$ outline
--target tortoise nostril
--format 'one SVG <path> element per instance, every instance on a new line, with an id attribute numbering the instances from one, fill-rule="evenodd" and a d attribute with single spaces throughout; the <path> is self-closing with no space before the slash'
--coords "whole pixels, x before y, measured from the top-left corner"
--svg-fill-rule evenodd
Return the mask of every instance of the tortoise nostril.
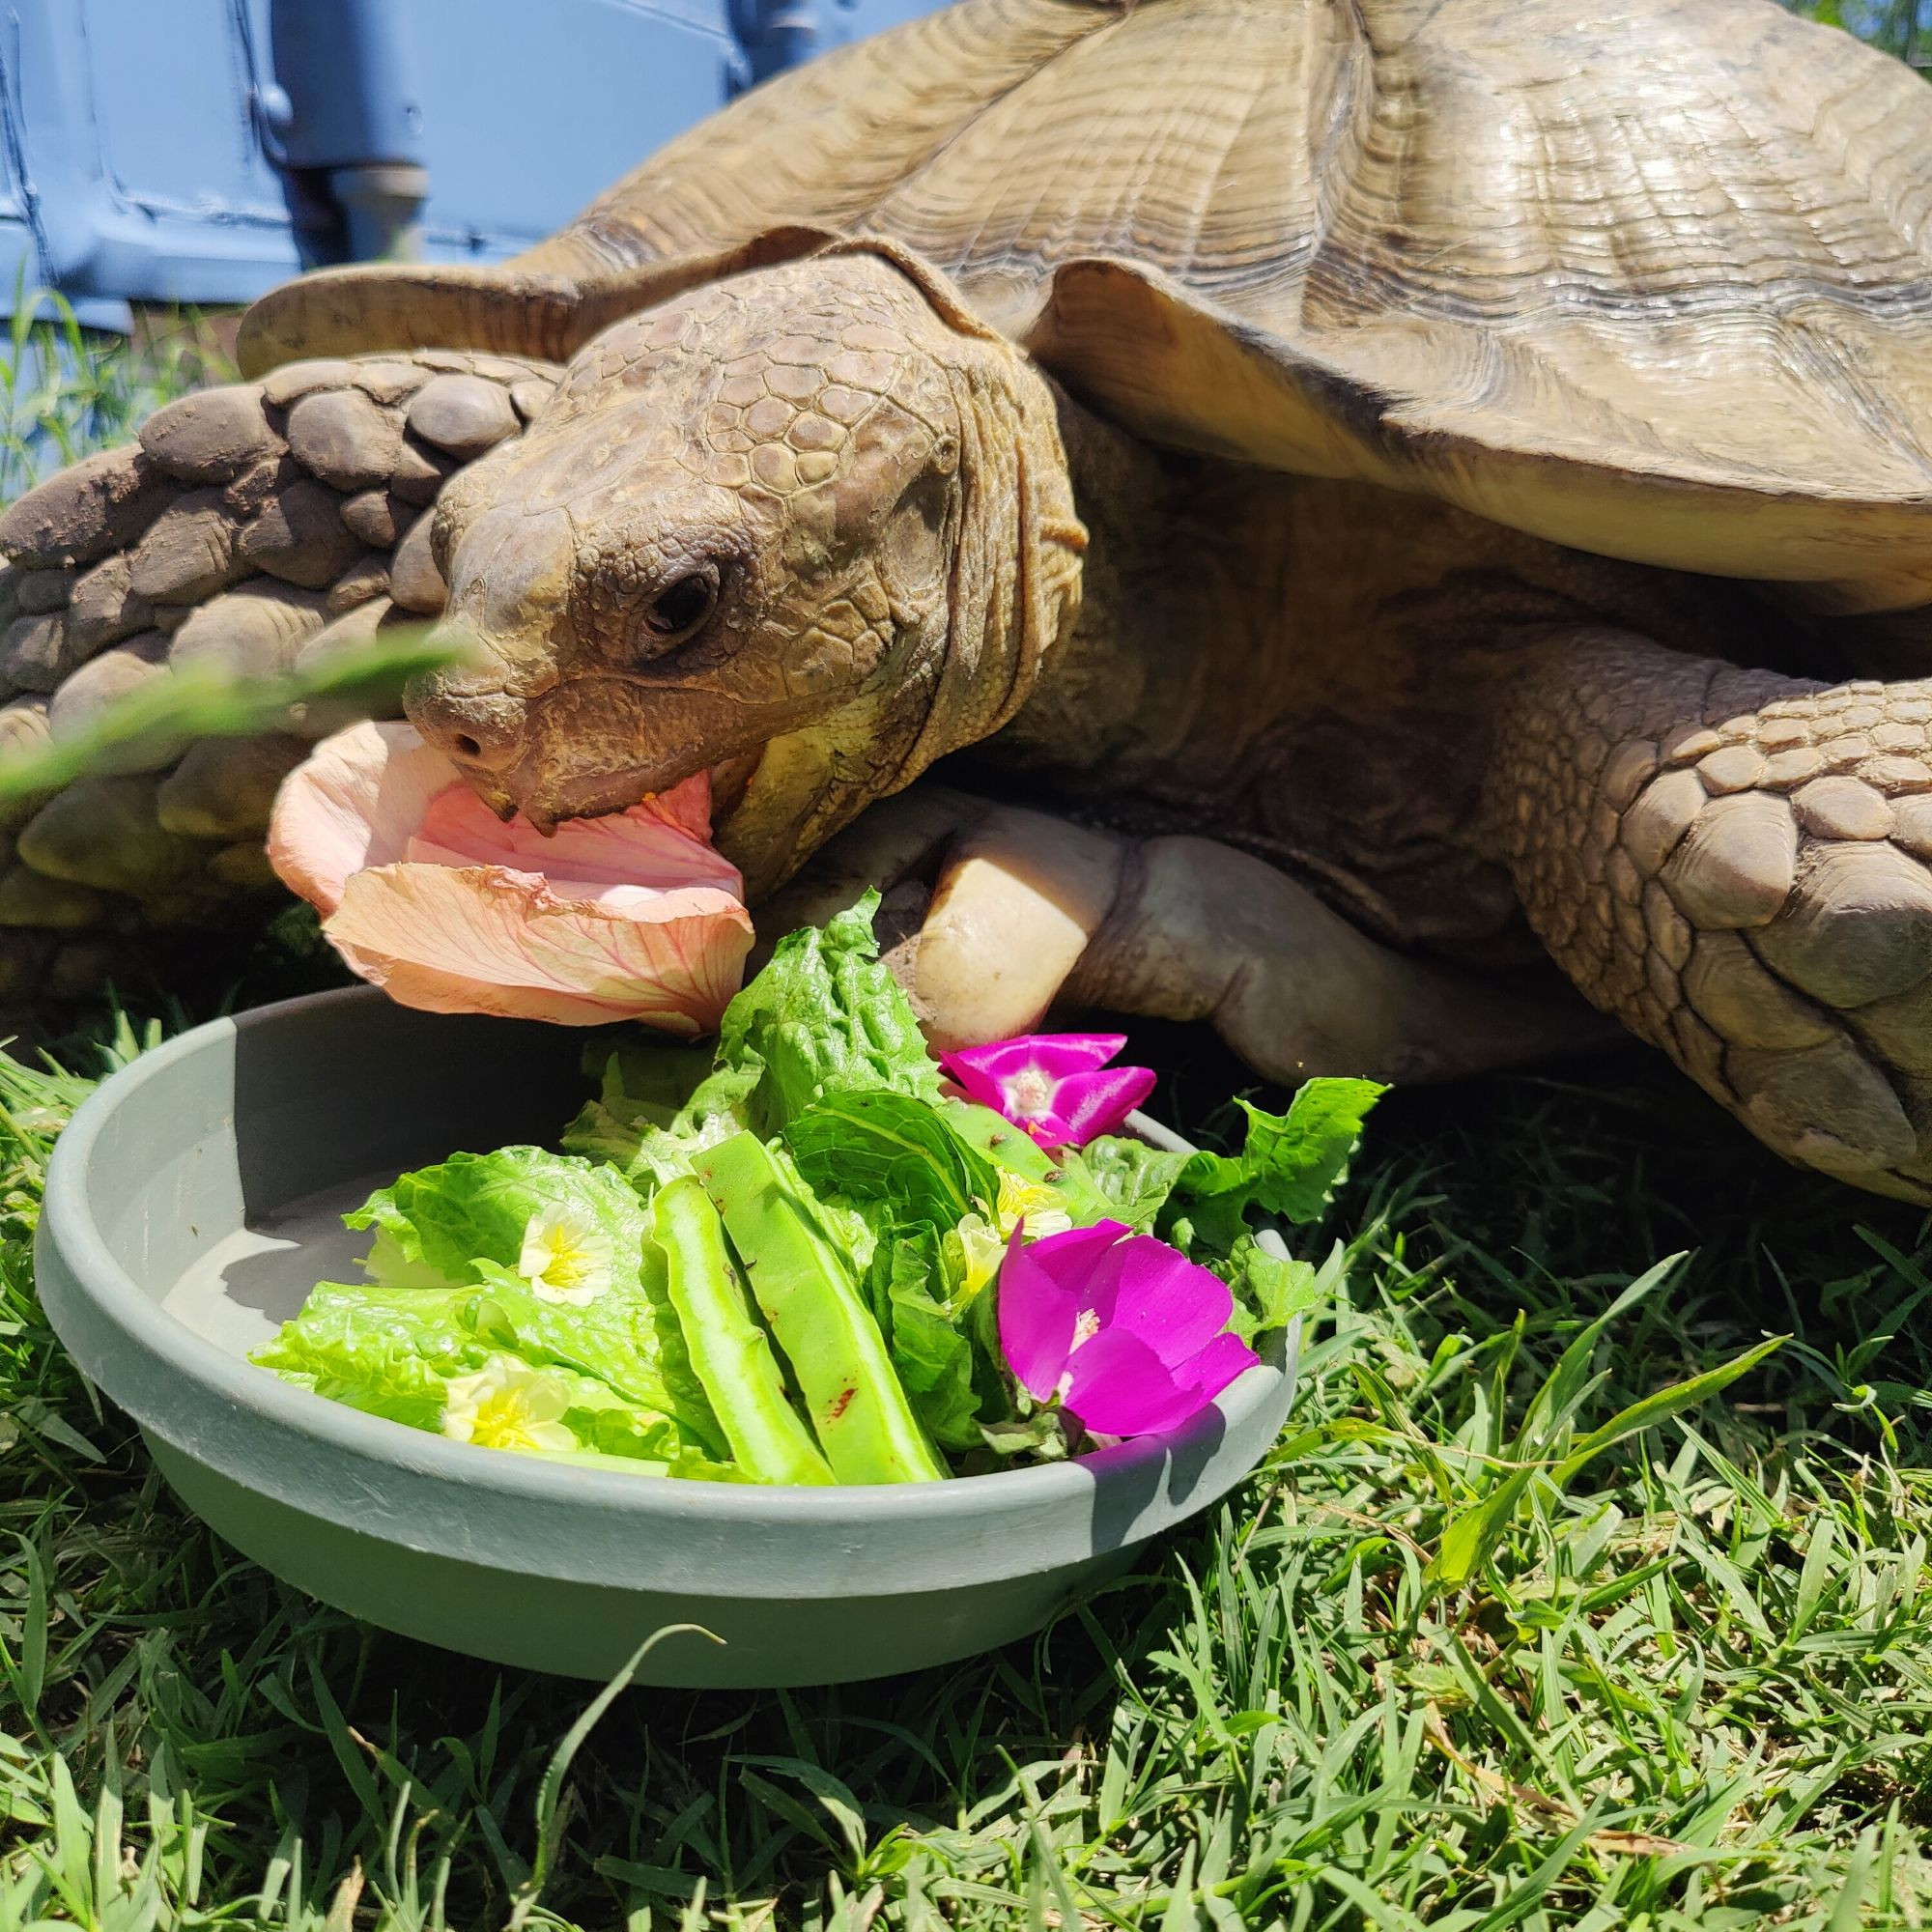
<path id="1" fill-rule="evenodd" d="M 527 714 L 525 704 L 504 693 L 468 693 L 430 686 L 406 695 L 406 712 L 427 743 L 463 765 L 494 774 L 505 773 L 522 761 L 526 748 Z"/>

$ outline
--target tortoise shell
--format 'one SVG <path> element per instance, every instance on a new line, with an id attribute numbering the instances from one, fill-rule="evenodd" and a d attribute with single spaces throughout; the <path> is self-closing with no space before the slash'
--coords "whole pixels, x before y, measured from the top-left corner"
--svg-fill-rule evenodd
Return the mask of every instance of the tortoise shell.
<path id="1" fill-rule="evenodd" d="M 842 238 L 887 237 L 949 272 L 967 303 L 1094 406 L 1154 441 L 1290 470 L 1420 491 L 1552 541 L 1646 563 L 1790 583 L 1812 605 L 1845 611 L 1911 608 L 1932 597 L 1932 89 L 1900 64 L 1757 0 L 1143 0 L 1126 11 L 1087 0 L 965 0 L 775 80 L 668 145 L 552 239 L 499 268 L 372 267 L 311 275 L 267 297 L 246 319 L 242 357 L 254 372 L 296 356 L 436 345 L 564 358 L 613 319 L 693 285 Z"/>

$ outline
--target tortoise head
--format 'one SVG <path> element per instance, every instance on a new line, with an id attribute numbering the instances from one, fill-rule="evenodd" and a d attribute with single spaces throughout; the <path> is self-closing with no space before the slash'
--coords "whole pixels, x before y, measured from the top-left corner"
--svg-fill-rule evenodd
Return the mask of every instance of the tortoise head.
<path id="1" fill-rule="evenodd" d="M 868 803 L 906 784 L 937 756 L 994 732 L 1017 709 L 1077 606 L 1080 544 L 1050 389 L 1020 354 L 970 317 L 932 271 L 897 255 L 853 247 L 707 286 L 609 328 L 583 348 L 531 431 L 454 478 L 438 508 L 433 539 L 467 654 L 462 664 L 411 688 L 408 715 L 499 812 L 520 810 L 539 826 L 621 810 L 703 769 L 712 773 L 719 844 L 762 894 Z"/>

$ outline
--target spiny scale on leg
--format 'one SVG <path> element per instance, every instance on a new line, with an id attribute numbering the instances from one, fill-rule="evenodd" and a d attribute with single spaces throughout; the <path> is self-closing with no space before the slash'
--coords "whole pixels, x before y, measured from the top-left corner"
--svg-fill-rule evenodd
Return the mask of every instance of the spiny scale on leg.
<path id="1" fill-rule="evenodd" d="M 438 608 L 440 583 L 427 553 L 425 506 L 446 476 L 522 426 L 551 396 L 558 371 L 538 360 L 435 352 L 293 363 L 261 382 L 188 394 L 156 412 L 132 446 L 104 452 L 57 474 L 0 518 L 0 746 L 71 736 L 116 696 L 187 664 L 217 663 L 245 677 L 270 677 L 372 631 L 390 611 L 391 552 L 423 525 L 409 562 L 410 619 Z M 341 720 L 316 718 L 268 737 L 165 750 L 21 810 L 0 873 L 0 1006 L 65 984 L 99 983 L 163 946 L 165 930 L 224 923 L 261 904 L 274 883 L 256 856 L 276 783 L 304 750 L 304 736 Z"/>
<path id="2" fill-rule="evenodd" d="M 1813 686 L 1684 657 L 1605 631 L 1550 640 L 1510 707 L 1495 780 L 1504 843 L 1533 925 L 1588 994 L 1677 1062 L 1787 1156 L 1912 1199 L 1932 1198 L 1932 681 Z"/>

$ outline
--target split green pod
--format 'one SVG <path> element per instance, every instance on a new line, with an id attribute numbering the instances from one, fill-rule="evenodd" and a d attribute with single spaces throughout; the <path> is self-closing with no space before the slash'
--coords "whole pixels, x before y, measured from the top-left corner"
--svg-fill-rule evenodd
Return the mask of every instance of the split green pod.
<path id="1" fill-rule="evenodd" d="M 751 1290 L 792 1371 L 825 1457 L 840 1483 L 867 1484 L 940 1480 L 948 1473 L 916 1419 L 878 1326 L 842 1259 L 820 1233 L 810 1207 L 755 1134 L 741 1133 L 707 1150 L 694 1163 L 746 1272 Z"/>
<path id="2" fill-rule="evenodd" d="M 652 1234 L 667 1262 L 668 1295 L 681 1326 L 694 1370 L 711 1403 L 737 1463 L 753 1481 L 769 1484 L 831 1484 L 837 1478 L 789 1401 L 782 1372 L 729 1257 L 718 1212 L 697 1180 L 681 1177 L 663 1185 L 650 1204 Z"/>

